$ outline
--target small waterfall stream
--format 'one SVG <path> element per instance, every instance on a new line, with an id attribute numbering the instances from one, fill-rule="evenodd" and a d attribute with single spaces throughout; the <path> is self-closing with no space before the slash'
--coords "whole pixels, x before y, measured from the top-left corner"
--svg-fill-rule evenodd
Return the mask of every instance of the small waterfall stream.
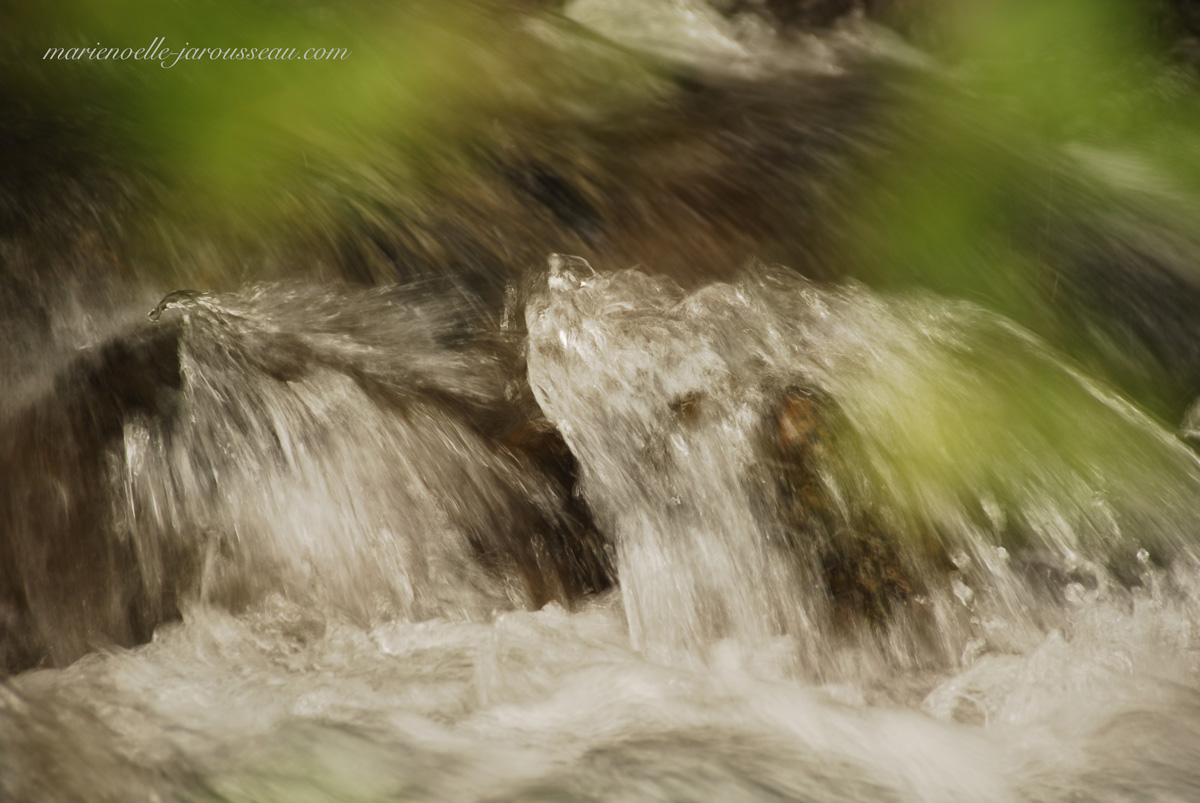
<path id="1" fill-rule="evenodd" d="M 7 609 L 10 643 L 23 635 L 63 662 L 106 641 L 137 643 L 130 621 L 154 633 L 148 645 L 90 653 L 64 668 L 23 672 L 0 688 L 0 779 L 13 799 L 426 800 L 634 799 L 997 800 L 1185 800 L 1200 787 L 1196 633 L 1195 495 L 1200 469 L 1190 449 L 1019 328 L 974 306 L 918 293 L 887 296 L 856 286 L 823 286 L 763 265 L 690 293 L 644 271 L 598 272 L 579 258 L 558 257 L 525 304 L 528 339 L 471 325 L 461 306 L 423 287 L 337 292 L 303 284 L 259 285 L 231 294 L 174 293 L 105 349 L 61 366 L 49 397 L 7 419 L 36 470 L 8 481 L 8 500 L 48 500 L 40 507 L 9 505 L 7 571 L 22 573 L 25 597 Z M 100 364 L 157 386 L 91 403 L 91 419 L 69 411 Z M 525 346 L 534 405 L 506 378 Z M 546 445 L 556 429 L 573 458 Z M 74 443 L 73 460 L 41 452 Z"/>
<path id="2" fill-rule="evenodd" d="M 260 65 L 103 63 L 29 60 L 0 82 L 0 238 L 0 801 L 59 801 L 741 801 L 1057 803 L 1200 800 L 1200 462 L 1195 447 L 1200 347 L 1194 120 L 1161 100 L 1194 100 L 1195 64 L 1125 68 L 1120 36 L 1101 37 L 1104 71 L 1087 60 L 1089 27 L 1119 4 L 1046 3 L 1047 19 L 953 17 L 944 32 L 987 33 L 931 57 L 875 22 L 910 3 L 577 0 L 561 4 L 496 0 L 252 7 L 214 0 L 212 18 L 244 23 L 247 36 L 342 35 L 356 60 L 275 73 Z M 160 24 L 171 43 L 217 30 L 162 4 L 134 2 L 107 23 L 88 2 L 19 12 L 0 55 Z M 1064 47 L 1028 73 L 1027 52 L 1042 53 L 1046 25 Z M 1109 64 L 1125 84 L 1088 97 Z"/>

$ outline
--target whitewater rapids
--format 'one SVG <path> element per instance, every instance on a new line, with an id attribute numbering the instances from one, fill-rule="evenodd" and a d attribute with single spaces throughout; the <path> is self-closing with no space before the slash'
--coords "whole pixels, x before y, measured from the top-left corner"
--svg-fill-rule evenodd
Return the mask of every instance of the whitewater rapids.
<path id="1" fill-rule="evenodd" d="M 819 288 L 794 275 L 760 266 L 689 295 L 644 271 L 598 272 L 582 261 L 559 257 L 525 304 L 527 370 L 534 397 L 579 459 L 579 492 L 611 543 L 618 587 L 524 611 L 534 594 L 503 561 L 481 568 L 476 548 L 480 523 L 457 509 L 473 504 L 491 518 L 517 484 L 551 520 L 569 499 L 535 468 L 491 450 L 465 422 L 499 393 L 501 360 L 473 345 L 451 307 L 416 288 L 340 294 L 296 285 L 258 286 L 227 295 L 176 294 L 133 329 L 178 326 L 180 378 L 153 414 L 130 414 L 107 458 L 108 538 L 134 546 L 142 587 L 174 583 L 183 621 L 160 623 L 148 645 L 90 653 L 67 667 L 16 674 L 0 687 L 0 789 L 11 800 L 844 800 L 959 801 L 1194 800 L 1200 792 L 1199 574 L 1193 557 L 1198 462 L 1180 441 L 999 316 L 925 295 L 885 296 L 855 286 Z M 784 488 L 762 478 L 779 457 L 767 448 L 778 394 L 799 387 L 833 411 L 830 440 L 805 458 L 835 511 L 797 520 Z M 830 595 L 830 553 L 862 561 L 853 531 L 869 519 L 894 544 L 881 560 L 905 579 L 867 615 Z M 198 553 L 199 561 L 169 561 L 171 550 Z"/>

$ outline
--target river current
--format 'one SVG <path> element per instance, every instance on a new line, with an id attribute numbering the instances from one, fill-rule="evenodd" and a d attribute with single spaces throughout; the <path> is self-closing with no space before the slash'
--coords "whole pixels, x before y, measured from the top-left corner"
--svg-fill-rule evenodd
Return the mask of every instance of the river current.
<path id="1" fill-rule="evenodd" d="M 350 801 L 1197 801 L 1200 787 L 1200 459 L 1169 423 L 1021 324 L 976 302 L 917 288 L 873 288 L 852 279 L 815 282 L 780 264 L 730 265 L 718 279 L 682 283 L 647 264 L 602 264 L 547 249 L 492 317 L 458 284 L 418 280 L 369 288 L 309 279 L 250 281 L 233 290 L 176 290 L 142 278 L 62 285 L 46 340 L 15 318 L 5 324 L 3 420 L 3 660 L 23 670 L 0 681 L 0 798 L 13 800 Z M 659 16 L 636 24 L 598 3 L 578 3 L 577 19 L 634 45 L 665 41 L 650 23 L 668 25 L 671 59 L 747 59 L 765 32 L 731 29 L 703 4 L 660 4 Z"/>

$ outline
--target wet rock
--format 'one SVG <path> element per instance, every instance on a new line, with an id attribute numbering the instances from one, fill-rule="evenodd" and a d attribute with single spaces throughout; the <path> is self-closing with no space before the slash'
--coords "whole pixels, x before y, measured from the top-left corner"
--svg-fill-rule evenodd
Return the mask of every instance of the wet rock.
<path id="1" fill-rule="evenodd" d="M 232 295 L 173 293 L 155 308 L 155 316 L 73 359 L 1 422 L 0 471 L 9 478 L 0 493 L 6 539 L 0 547 L 0 615 L 7 624 L 0 640 L 0 668 L 10 672 L 38 664 L 65 665 L 91 649 L 139 644 L 188 604 L 212 604 L 239 611 L 263 595 L 282 591 L 366 621 L 377 615 L 422 617 L 515 604 L 540 607 L 553 599 L 569 606 L 612 583 L 611 564 L 586 508 L 572 494 L 576 468 L 568 449 L 527 398 L 505 396 L 504 385 L 519 360 L 503 338 L 472 328 L 454 307 L 417 289 L 333 294 L 308 286 L 255 287 Z"/>

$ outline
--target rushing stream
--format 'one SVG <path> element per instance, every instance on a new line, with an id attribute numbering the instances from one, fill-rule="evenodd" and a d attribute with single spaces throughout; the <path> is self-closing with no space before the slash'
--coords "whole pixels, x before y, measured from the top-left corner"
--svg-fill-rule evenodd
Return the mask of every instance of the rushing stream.
<path id="1" fill-rule="evenodd" d="M 536 192 L 570 211 L 557 238 L 533 212 L 514 237 L 543 257 L 479 292 L 446 270 L 411 281 L 351 284 L 309 272 L 182 291 L 149 274 L 61 269 L 40 287 L 15 235 L 2 255 L 28 294 L 0 320 L 0 670 L 0 801 L 362 801 L 1200 801 L 1200 458 L 1172 422 L 1119 381 L 1152 347 L 1100 360 L 1131 329 L 1088 332 L 1097 348 L 1070 353 L 1042 317 L 930 287 L 824 276 L 756 260 L 695 270 L 652 262 L 672 238 L 617 221 L 602 235 L 581 224 L 587 201 L 540 172 Z M 604 34 L 692 67 L 717 60 L 753 84 L 767 56 L 789 76 L 838 74 L 831 55 L 862 32 L 783 41 L 746 15 L 738 28 L 705 3 L 659 3 L 643 18 L 624 4 L 579 1 L 574 17 Z M 1188 242 L 1149 231 L 1128 249 L 1188 262 Z M 604 239 L 625 236 L 652 255 L 635 267 Z M 1185 295 L 1136 278 L 1127 285 L 1183 308 Z M 808 149 L 834 142 L 808 123 L 792 131 Z M 587 258 L 557 253 L 560 243 L 594 245 Z"/>
<path id="2" fill-rule="evenodd" d="M 21 552 L 24 577 L 49 585 L 29 603 L 51 651 L 69 657 L 99 631 L 177 604 L 184 620 L 157 626 L 151 643 L 16 676 L 2 690 L 4 788 L 16 799 L 445 800 L 449 799 L 1186 800 L 1200 788 L 1200 692 L 1197 688 L 1196 457 L 1169 433 L 1072 370 L 1033 337 L 979 308 L 920 295 L 887 298 L 854 286 L 822 289 L 792 274 L 761 267 L 690 294 L 638 270 L 599 274 L 581 260 L 556 257 L 546 283 L 526 304 L 532 391 L 579 461 L 579 490 L 612 545 L 620 588 L 579 598 L 571 582 L 515 542 L 541 538 L 539 552 L 562 548 L 549 534 L 572 525 L 569 490 L 469 422 L 503 397 L 499 357 L 465 330 L 453 306 L 418 289 L 333 294 L 303 285 L 257 286 L 232 295 L 174 294 L 133 329 L 178 338 L 178 377 L 154 393 L 154 409 L 127 416 L 91 482 L 105 487 L 105 548 L 68 584 L 43 574 L 55 557 Z M 70 524 L 39 508 L 8 524 L 18 539 L 69 538 Z M 563 597 L 532 613 L 519 608 L 548 595 Z M 80 597 L 111 610 L 78 610 Z"/>

